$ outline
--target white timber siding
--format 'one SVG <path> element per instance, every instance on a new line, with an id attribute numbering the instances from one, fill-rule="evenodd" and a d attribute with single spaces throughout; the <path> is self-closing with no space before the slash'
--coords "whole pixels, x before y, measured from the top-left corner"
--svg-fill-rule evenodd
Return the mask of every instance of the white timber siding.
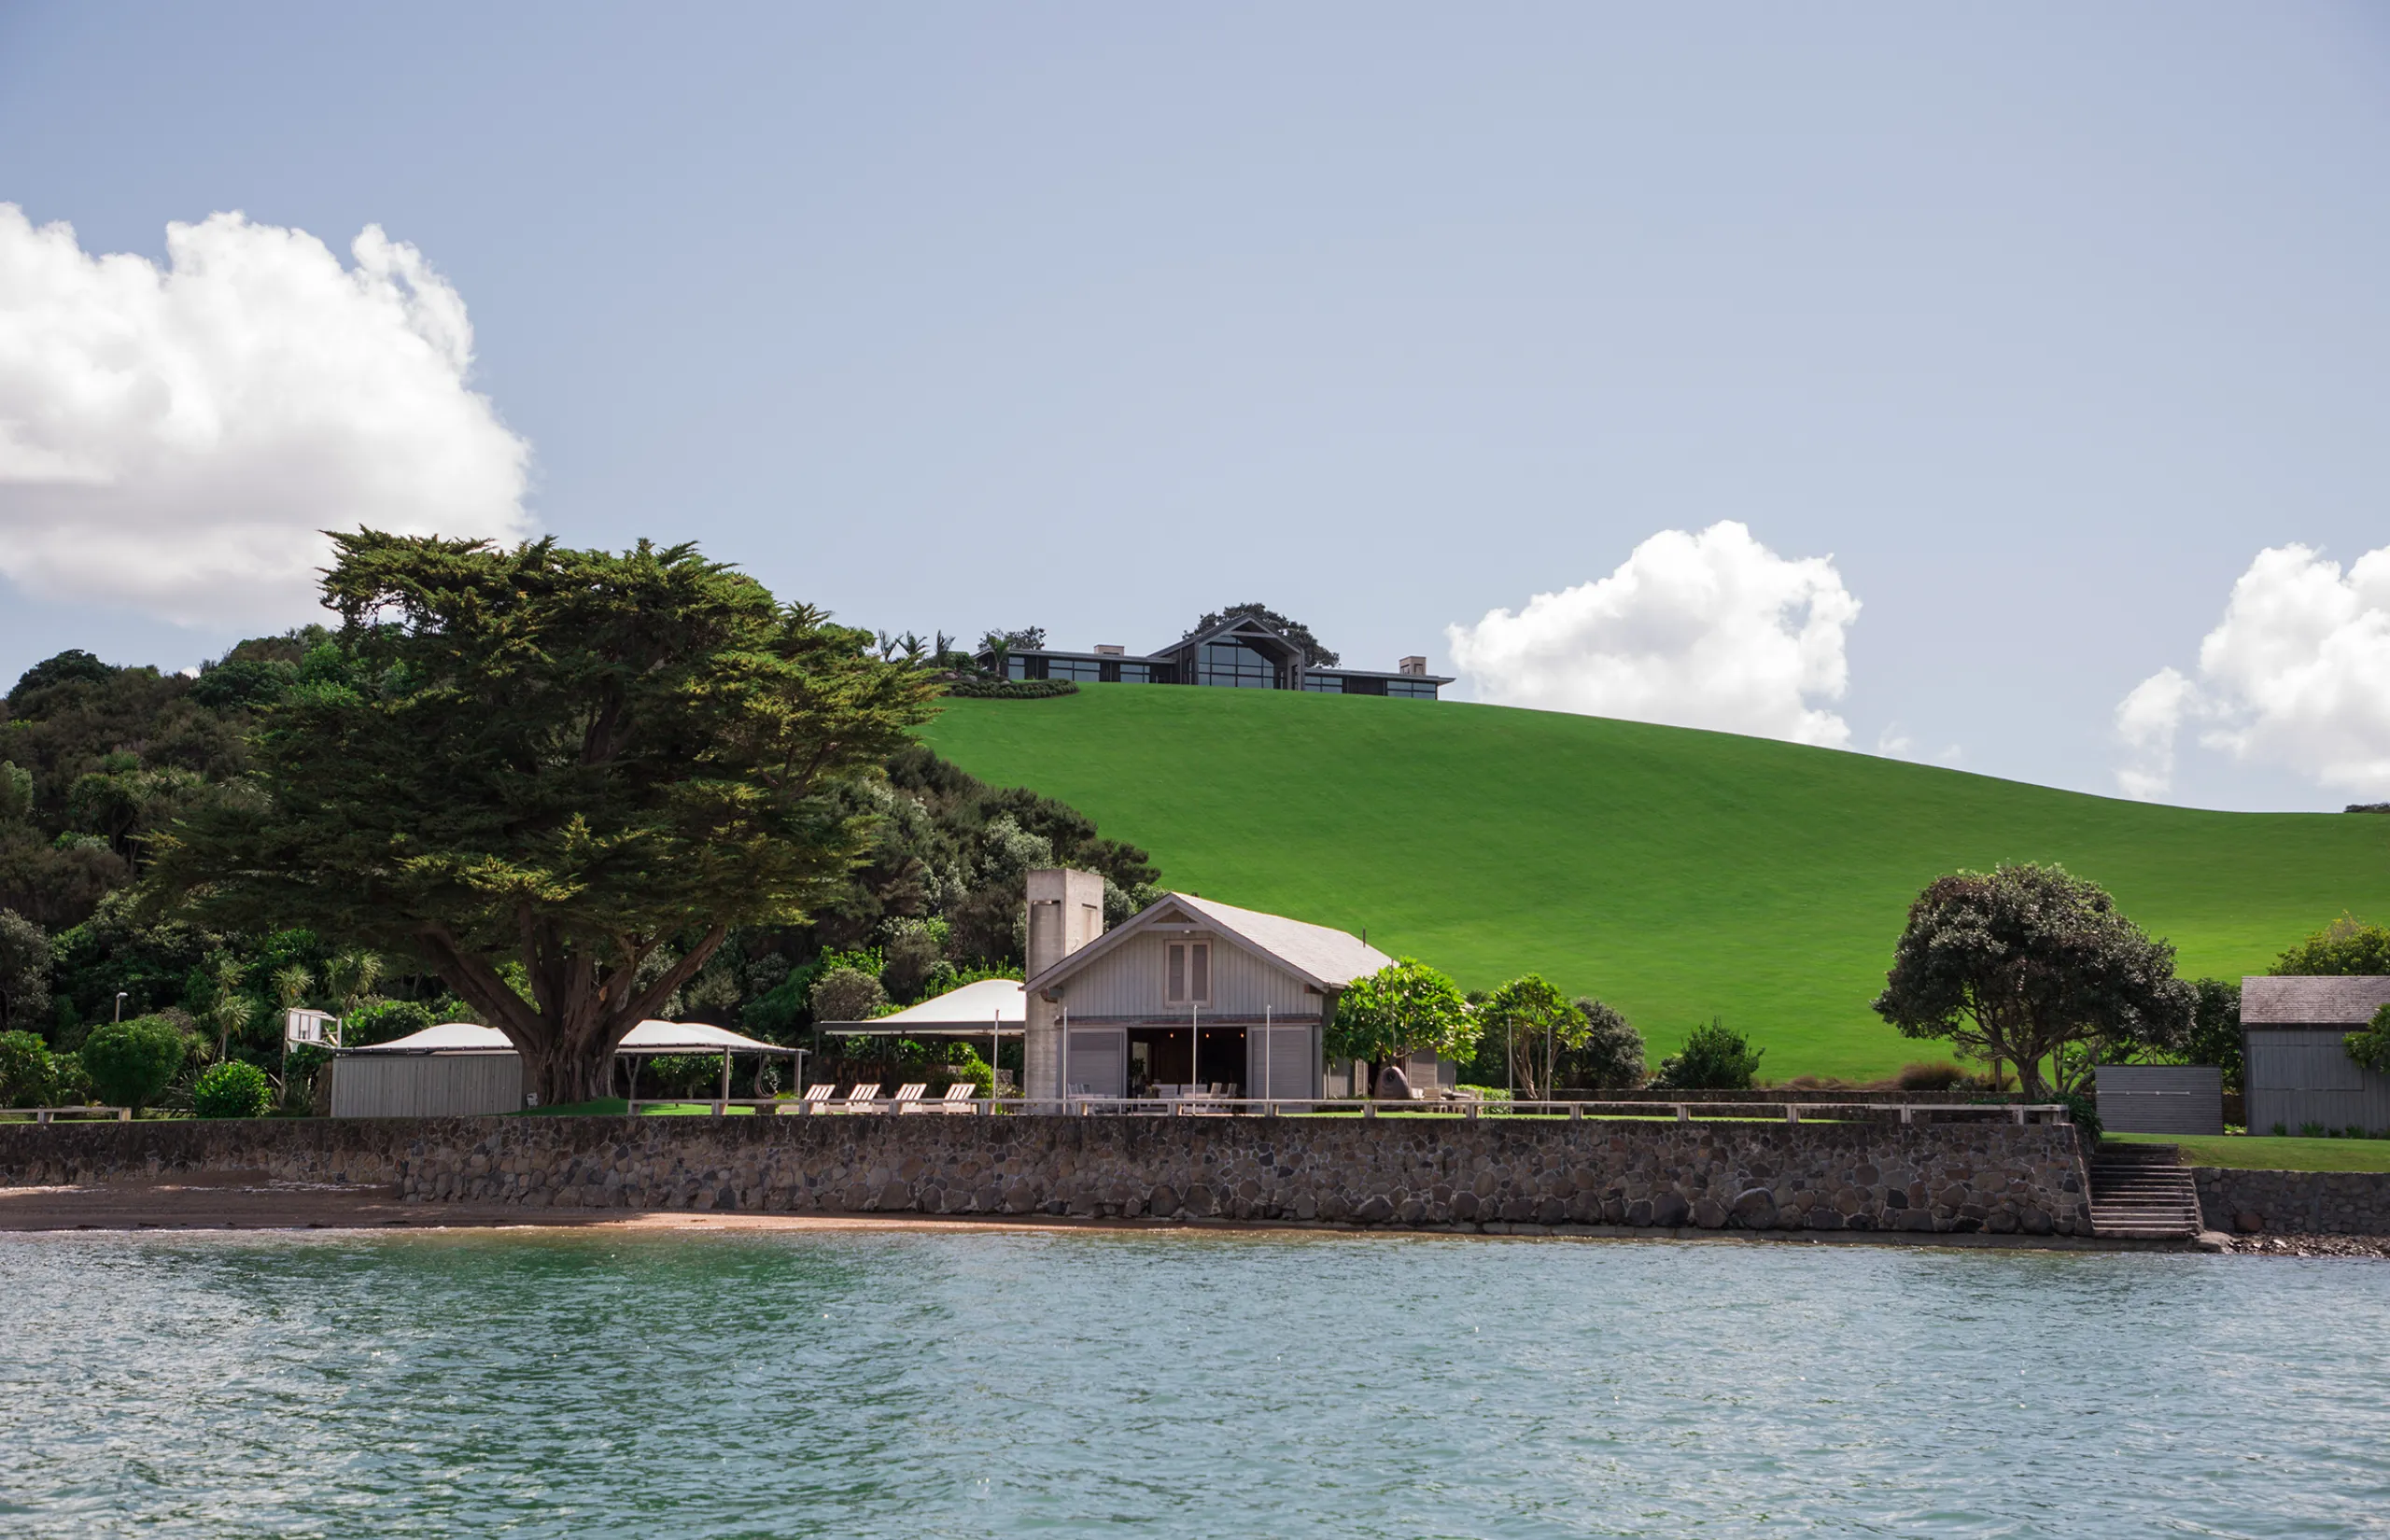
<path id="1" fill-rule="evenodd" d="M 1165 946 L 1174 943 L 1210 941 L 1211 1000 L 1199 1008 L 1205 1021 L 1218 1017 L 1260 1019 L 1266 1012 L 1274 1019 L 1317 1022 L 1322 1013 L 1323 996 L 1310 993 L 1300 979 L 1241 948 L 1236 943 L 1206 932 L 1146 932 L 1128 937 L 1118 948 L 1066 982 L 1061 1001 L 1072 1020 L 1158 1019 L 1185 1020 L 1190 1006 L 1165 1000 Z"/>
<path id="2" fill-rule="evenodd" d="M 2360 1025 L 2249 1029 L 2245 1033 L 2245 1083 L 2247 1125 L 2252 1133 L 2266 1134 L 2278 1123 L 2292 1136 L 2312 1122 L 2337 1131 L 2355 1125 L 2370 1132 L 2390 1128 L 2390 1078 L 2366 1069 L 2348 1057 L 2343 1040 Z"/>
<path id="3" fill-rule="evenodd" d="M 2102 1066 L 2096 1071 L 2097 1113 L 2102 1127 L 2109 1131 L 2180 1135 L 2221 1135 L 2224 1131 L 2221 1068 L 2213 1066 Z"/>
<path id="4" fill-rule="evenodd" d="M 507 1053 L 403 1053 L 342 1056 L 332 1060 L 331 1114 L 345 1117 L 408 1116 L 473 1116 L 516 1112 L 524 1106 L 524 1074 L 519 1055 Z"/>

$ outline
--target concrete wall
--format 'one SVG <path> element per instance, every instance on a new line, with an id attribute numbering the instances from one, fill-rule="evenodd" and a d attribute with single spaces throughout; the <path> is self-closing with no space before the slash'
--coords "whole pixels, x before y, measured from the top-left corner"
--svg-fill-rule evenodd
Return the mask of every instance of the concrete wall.
<path id="1" fill-rule="evenodd" d="M 2089 1234 L 2086 1182 L 2074 1128 L 2065 1125 L 1722 1125 L 1434 1119 L 963 1117 L 878 1115 L 710 1119 L 560 1118 L 281 1120 L 0 1127 L 0 1186 L 81 1183 L 194 1169 L 255 1171 L 281 1180 L 390 1183 L 415 1200 L 477 1198 L 542 1206 L 1277 1219 L 1413 1227 L 1624 1225 Z"/>
<path id="2" fill-rule="evenodd" d="M 2287 1171 L 2199 1168 L 2194 1172 L 2205 1228 L 2228 1232 L 2301 1234 L 2390 1235 L 2390 1173 Z"/>

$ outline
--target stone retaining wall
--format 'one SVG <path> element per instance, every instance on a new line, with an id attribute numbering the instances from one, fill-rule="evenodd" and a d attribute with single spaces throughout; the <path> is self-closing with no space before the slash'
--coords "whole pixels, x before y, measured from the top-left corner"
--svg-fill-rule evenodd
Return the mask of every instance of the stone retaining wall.
<path id="1" fill-rule="evenodd" d="M 483 1199 L 551 1207 L 1258 1219 L 1404 1226 L 1610 1225 L 2089 1235 L 2085 1176 L 2074 1128 L 2061 1124 L 1809 1125 L 1410 1119 L 976 1117 L 879 1115 L 712 1119 L 598 1117 L 176 1122 L 0 1127 L 0 1187 L 151 1178 L 181 1171 L 253 1171 L 277 1181 L 388 1183 L 414 1200 Z"/>
<path id="2" fill-rule="evenodd" d="M 2208 1229 L 2238 1233 L 2390 1235 L 2390 1173 L 2298 1171 L 2199 1168 L 2194 1171 L 2204 1225 Z"/>

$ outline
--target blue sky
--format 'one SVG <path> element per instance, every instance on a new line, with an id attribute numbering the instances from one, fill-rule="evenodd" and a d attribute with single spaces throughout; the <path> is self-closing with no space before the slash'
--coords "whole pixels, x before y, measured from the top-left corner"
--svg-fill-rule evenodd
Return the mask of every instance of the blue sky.
<path id="1" fill-rule="evenodd" d="M 318 237 L 342 258 L 369 224 L 416 249 L 471 314 L 473 388 L 529 449 L 524 519 L 577 544 L 684 538 L 860 624 L 959 632 L 1039 623 L 1061 644 L 1156 646 L 1224 600 L 1266 599 L 1368 667 L 1419 651 L 1451 670 L 1450 627 L 1612 575 L 1652 536 L 1734 522 L 1787 564 L 1826 558 L 1857 615 L 1838 631 L 1846 690 L 1808 685 L 1851 745 L 2112 793 L 2119 702 L 2169 666 L 2203 690 L 2159 795 L 2205 805 L 2327 808 L 2367 793 L 2390 682 L 2344 668 L 2332 707 L 2282 706 L 2278 676 L 2200 674 L 2200 646 L 2261 550 L 2297 543 L 2341 564 L 2390 544 L 2390 20 L 2372 7 L 2173 5 L 2003 8 L 1283 6 L 1186 7 L 7 7 L 0 9 L 0 198 L 98 252 L 167 260 L 165 226 L 228 211 Z M 0 593 L 0 677 L 65 646 L 180 667 L 294 617 L 273 601 L 176 625 L 155 595 L 23 567 Z M 1453 694 L 1567 700 L 1592 623 L 1558 623 L 1535 677 L 1470 675 Z M 2241 754 L 2198 744 L 2199 722 L 2272 721 L 2309 712 Z M 1647 641 L 1703 621 L 1651 605 L 1605 623 Z M 2320 785 L 2306 747 L 2337 734 L 2356 778 Z"/>

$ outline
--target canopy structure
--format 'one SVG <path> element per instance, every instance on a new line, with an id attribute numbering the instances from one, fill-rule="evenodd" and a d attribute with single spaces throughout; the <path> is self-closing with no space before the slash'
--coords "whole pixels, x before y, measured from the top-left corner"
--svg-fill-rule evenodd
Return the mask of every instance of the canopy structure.
<path id="1" fill-rule="evenodd" d="M 991 978 L 972 983 L 904 1010 L 865 1021 L 821 1022 L 822 1030 L 833 1035 L 875 1035 L 980 1038 L 1020 1035 L 1025 1027 L 1026 997 L 1021 981 Z"/>
<path id="2" fill-rule="evenodd" d="M 713 1025 L 647 1020 L 633 1028 L 616 1050 L 617 1055 L 750 1053 L 795 1057 L 801 1050 L 766 1043 Z M 514 1049 L 499 1029 L 468 1023 L 443 1023 L 387 1043 L 343 1051 L 355 1054 L 510 1052 Z"/>

